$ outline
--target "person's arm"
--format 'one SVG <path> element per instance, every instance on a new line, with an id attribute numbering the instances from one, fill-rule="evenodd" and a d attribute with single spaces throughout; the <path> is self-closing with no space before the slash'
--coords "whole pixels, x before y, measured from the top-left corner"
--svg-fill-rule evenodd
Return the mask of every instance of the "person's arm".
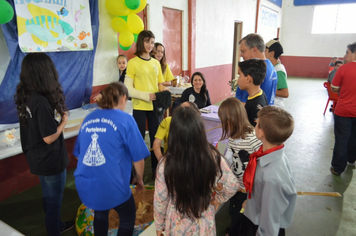
<path id="1" fill-rule="evenodd" d="M 235 97 L 239 99 L 241 102 L 245 104 L 247 100 L 248 94 L 245 90 L 241 90 L 238 85 L 236 92 Z"/>
<path id="2" fill-rule="evenodd" d="M 340 67 L 336 72 L 333 79 L 332 78 L 331 87 L 332 92 L 340 92 L 340 88 L 343 75 L 343 67 Z"/>
<path id="3" fill-rule="evenodd" d="M 155 140 L 154 140 L 152 148 L 156 157 L 159 162 L 162 157 L 161 146 L 161 144 L 163 140 L 159 139 L 160 138 L 155 138 Z"/>
<path id="4" fill-rule="evenodd" d="M 276 96 L 284 98 L 288 98 L 289 96 L 289 92 L 288 88 L 286 88 L 282 89 L 276 90 Z"/>
<path id="5" fill-rule="evenodd" d="M 133 79 L 126 75 L 125 77 L 125 81 L 124 83 L 127 88 L 129 92 L 129 96 L 133 98 L 134 98 L 146 101 L 148 102 L 152 100 L 153 96 L 152 93 L 148 92 L 146 92 L 140 91 L 134 88 L 133 83 Z M 154 96 L 155 98 L 155 95 Z"/>
<path id="6" fill-rule="evenodd" d="M 168 191 L 167 188 L 164 177 L 164 163 L 159 163 L 158 169 L 157 170 L 157 174 L 155 182 L 154 203 L 154 223 L 157 231 L 157 235 L 160 235 L 164 229 L 165 223 L 166 211 L 169 201 Z"/>
<path id="7" fill-rule="evenodd" d="M 60 135 L 63 131 L 68 119 L 68 115 L 69 114 L 65 113 L 64 114 L 62 117 L 61 123 L 60 124 L 57 128 L 57 132 L 51 135 L 44 137 L 43 139 L 45 143 L 50 144 L 54 142 Z"/>
<path id="8" fill-rule="evenodd" d="M 144 165 L 144 159 L 142 159 L 138 161 L 133 163 L 136 172 L 136 176 L 135 176 L 137 181 L 136 188 L 137 191 L 142 191 L 144 187 L 143 181 Z"/>
<path id="9" fill-rule="evenodd" d="M 210 106 L 211 104 L 210 98 L 208 90 L 206 90 L 207 101 L 206 102 L 206 106 Z"/>
<path id="10" fill-rule="evenodd" d="M 260 217 L 260 223 L 256 235 L 260 236 L 267 235 L 278 235 L 279 230 L 280 228 L 281 218 L 283 214 L 287 208 L 289 203 L 287 198 L 284 196 L 285 192 L 282 185 L 280 181 L 273 180 L 269 180 L 265 181 L 262 187 L 262 193 Z"/>
<path id="11" fill-rule="evenodd" d="M 221 156 L 221 162 L 220 164 L 222 172 L 222 175 L 220 179 L 218 179 L 218 184 L 219 182 L 222 187 L 222 189 L 217 191 L 216 195 L 215 196 L 215 200 L 219 203 L 225 202 L 229 200 L 237 191 L 239 187 L 239 185 L 235 175 L 233 174 L 226 161 Z"/>

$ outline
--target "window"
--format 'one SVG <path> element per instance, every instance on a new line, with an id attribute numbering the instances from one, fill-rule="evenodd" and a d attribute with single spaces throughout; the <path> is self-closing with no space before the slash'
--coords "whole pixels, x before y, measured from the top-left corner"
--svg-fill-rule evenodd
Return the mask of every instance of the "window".
<path id="1" fill-rule="evenodd" d="M 356 33 L 356 24 L 354 24 L 354 15 L 356 11 L 356 4 L 341 4 L 339 5 L 329 5 L 315 6 L 314 11 L 312 30 L 312 34 L 345 34 Z"/>

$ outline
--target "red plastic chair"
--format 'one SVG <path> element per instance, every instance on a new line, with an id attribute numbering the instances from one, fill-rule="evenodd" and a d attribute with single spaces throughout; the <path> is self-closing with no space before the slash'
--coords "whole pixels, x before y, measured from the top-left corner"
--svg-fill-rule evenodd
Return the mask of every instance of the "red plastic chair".
<path id="1" fill-rule="evenodd" d="M 333 113 L 337 104 L 338 98 L 338 93 L 332 92 L 331 88 L 331 84 L 328 82 L 324 82 L 324 87 L 327 88 L 328 94 L 328 99 L 323 115 L 325 115 L 326 110 L 330 101 L 334 102 L 333 103 L 332 111 Z"/>

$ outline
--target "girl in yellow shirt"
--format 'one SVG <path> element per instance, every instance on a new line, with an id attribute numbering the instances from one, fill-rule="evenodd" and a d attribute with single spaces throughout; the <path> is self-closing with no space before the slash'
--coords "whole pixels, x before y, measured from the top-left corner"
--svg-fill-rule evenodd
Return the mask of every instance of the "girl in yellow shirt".
<path id="1" fill-rule="evenodd" d="M 164 82 L 160 63 L 156 59 L 151 58 L 150 53 L 153 49 L 155 36 L 151 31 L 143 30 L 138 36 L 136 46 L 135 57 L 128 62 L 125 80 L 125 84 L 129 91 L 129 94 L 132 98 L 133 112 L 133 116 L 137 124 L 143 138 L 144 138 L 146 129 L 146 121 L 147 119 L 151 148 L 153 144 L 155 135 L 159 124 L 159 120 L 154 111 L 152 101 L 156 100 L 156 93 L 160 91 L 159 86 L 160 83 Z M 157 165 L 157 159 L 154 153 L 151 152 L 152 175 L 155 176 L 155 172 Z"/>

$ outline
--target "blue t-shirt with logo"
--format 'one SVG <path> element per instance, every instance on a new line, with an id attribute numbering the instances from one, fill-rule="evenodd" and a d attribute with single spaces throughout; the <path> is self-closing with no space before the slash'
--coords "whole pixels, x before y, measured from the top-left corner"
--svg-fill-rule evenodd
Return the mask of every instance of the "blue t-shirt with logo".
<path id="1" fill-rule="evenodd" d="M 137 162 L 150 155 L 150 153 L 139 131 L 136 123 L 132 116 L 120 110 L 108 109 L 97 109 L 90 114 L 84 119 L 77 138 L 73 153 L 78 159 L 77 168 L 74 174 L 76 187 L 80 198 L 84 205 L 95 210 L 107 210 L 117 206 L 128 200 L 131 195 L 130 184 L 130 179 L 132 167 L 132 161 Z"/>
<path id="2" fill-rule="evenodd" d="M 267 59 L 265 59 L 266 67 L 267 65 L 266 71 L 266 75 L 264 80 L 262 84 L 261 83 L 261 88 L 264 92 L 266 96 L 269 103 L 268 105 L 272 105 L 274 104 L 275 96 L 277 88 L 277 82 L 278 82 L 277 78 L 277 74 L 275 69 L 272 63 Z M 238 98 L 241 102 L 245 102 L 246 103 L 248 95 L 247 91 L 245 90 L 241 90 L 238 86 L 237 88 L 235 97 Z"/>

